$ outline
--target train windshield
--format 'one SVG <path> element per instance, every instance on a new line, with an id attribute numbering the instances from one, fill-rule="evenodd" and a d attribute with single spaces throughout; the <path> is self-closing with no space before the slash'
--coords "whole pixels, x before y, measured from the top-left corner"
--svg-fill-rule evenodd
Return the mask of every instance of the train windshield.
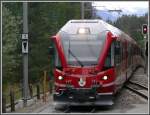
<path id="1" fill-rule="evenodd" d="M 65 33 L 61 33 L 61 41 L 65 55 L 66 59 L 68 64 L 74 66 L 84 66 L 97 65 L 98 63 L 98 59 L 103 47 L 105 40 L 107 32 L 103 32 L 100 34 L 93 34 L 75 34 L 73 35 Z"/>

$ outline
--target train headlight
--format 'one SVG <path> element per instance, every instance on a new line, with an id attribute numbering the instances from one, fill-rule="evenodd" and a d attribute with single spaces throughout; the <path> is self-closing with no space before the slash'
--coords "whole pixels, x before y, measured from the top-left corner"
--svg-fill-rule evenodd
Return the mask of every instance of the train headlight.
<path id="1" fill-rule="evenodd" d="M 105 75 L 101 78 L 104 80 L 108 80 L 108 76 L 106 75 Z"/>
<path id="2" fill-rule="evenodd" d="M 63 76 L 58 76 L 59 81 L 60 80 L 63 80 Z"/>
<path id="3" fill-rule="evenodd" d="M 90 29 L 88 28 L 79 28 L 77 33 L 80 34 L 90 34 Z"/>

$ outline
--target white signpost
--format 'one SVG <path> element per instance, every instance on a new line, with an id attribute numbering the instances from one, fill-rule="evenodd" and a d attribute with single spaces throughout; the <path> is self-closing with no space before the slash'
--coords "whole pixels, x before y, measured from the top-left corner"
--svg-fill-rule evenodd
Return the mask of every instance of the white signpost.
<path id="1" fill-rule="evenodd" d="M 22 51 L 23 55 L 24 53 L 28 53 L 28 34 L 22 34 Z"/>
<path id="2" fill-rule="evenodd" d="M 22 53 L 28 53 L 28 41 L 22 41 Z"/>
<path id="3" fill-rule="evenodd" d="M 28 34 L 26 33 L 27 34 L 22 34 L 22 40 L 28 40 Z"/>

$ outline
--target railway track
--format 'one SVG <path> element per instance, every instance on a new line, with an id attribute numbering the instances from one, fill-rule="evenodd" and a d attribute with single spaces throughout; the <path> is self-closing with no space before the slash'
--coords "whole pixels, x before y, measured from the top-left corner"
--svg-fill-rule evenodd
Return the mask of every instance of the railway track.
<path id="1" fill-rule="evenodd" d="M 136 85 L 142 88 L 143 88 L 143 89 L 148 91 L 148 88 L 145 86 L 138 83 L 131 81 L 127 81 L 131 84 Z"/>
<path id="2" fill-rule="evenodd" d="M 145 99 L 148 100 L 148 96 L 144 93 L 143 94 L 143 90 L 145 93 L 146 91 L 148 95 L 148 88 L 138 83 L 131 81 L 127 81 L 129 82 L 125 85 L 125 89 L 126 88 L 131 91 L 135 93 Z"/>
<path id="3" fill-rule="evenodd" d="M 92 113 L 96 113 L 96 108 L 95 107 L 89 112 Z"/>
<path id="4" fill-rule="evenodd" d="M 71 113 L 71 110 L 69 105 L 64 111 L 64 113 Z"/>
<path id="5" fill-rule="evenodd" d="M 67 113 L 75 113 L 79 112 L 82 113 L 95 113 L 96 112 L 96 108 L 93 106 L 94 107 L 89 107 L 87 106 L 86 108 L 80 107 L 82 108 L 72 108 L 71 106 L 67 106 L 69 107 L 65 107 L 67 108 L 62 112 Z"/>

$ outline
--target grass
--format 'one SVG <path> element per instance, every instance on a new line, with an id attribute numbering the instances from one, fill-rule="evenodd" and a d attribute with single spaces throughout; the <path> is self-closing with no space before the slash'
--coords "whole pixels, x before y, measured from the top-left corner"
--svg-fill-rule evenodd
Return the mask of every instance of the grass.
<path id="1" fill-rule="evenodd" d="M 10 104 L 10 89 L 12 88 L 14 90 L 14 94 L 15 100 L 16 101 L 23 98 L 22 95 L 22 91 L 20 85 L 19 87 L 19 83 L 15 83 L 14 85 L 13 83 L 13 86 L 9 84 L 4 84 L 2 87 L 2 95 L 3 93 L 6 99 L 6 104 Z M 37 85 L 33 84 L 33 96 L 37 94 L 37 91 L 36 86 Z M 49 82 L 46 82 L 46 92 L 49 91 Z M 40 92 L 43 92 L 43 83 L 41 83 L 40 86 Z"/>

